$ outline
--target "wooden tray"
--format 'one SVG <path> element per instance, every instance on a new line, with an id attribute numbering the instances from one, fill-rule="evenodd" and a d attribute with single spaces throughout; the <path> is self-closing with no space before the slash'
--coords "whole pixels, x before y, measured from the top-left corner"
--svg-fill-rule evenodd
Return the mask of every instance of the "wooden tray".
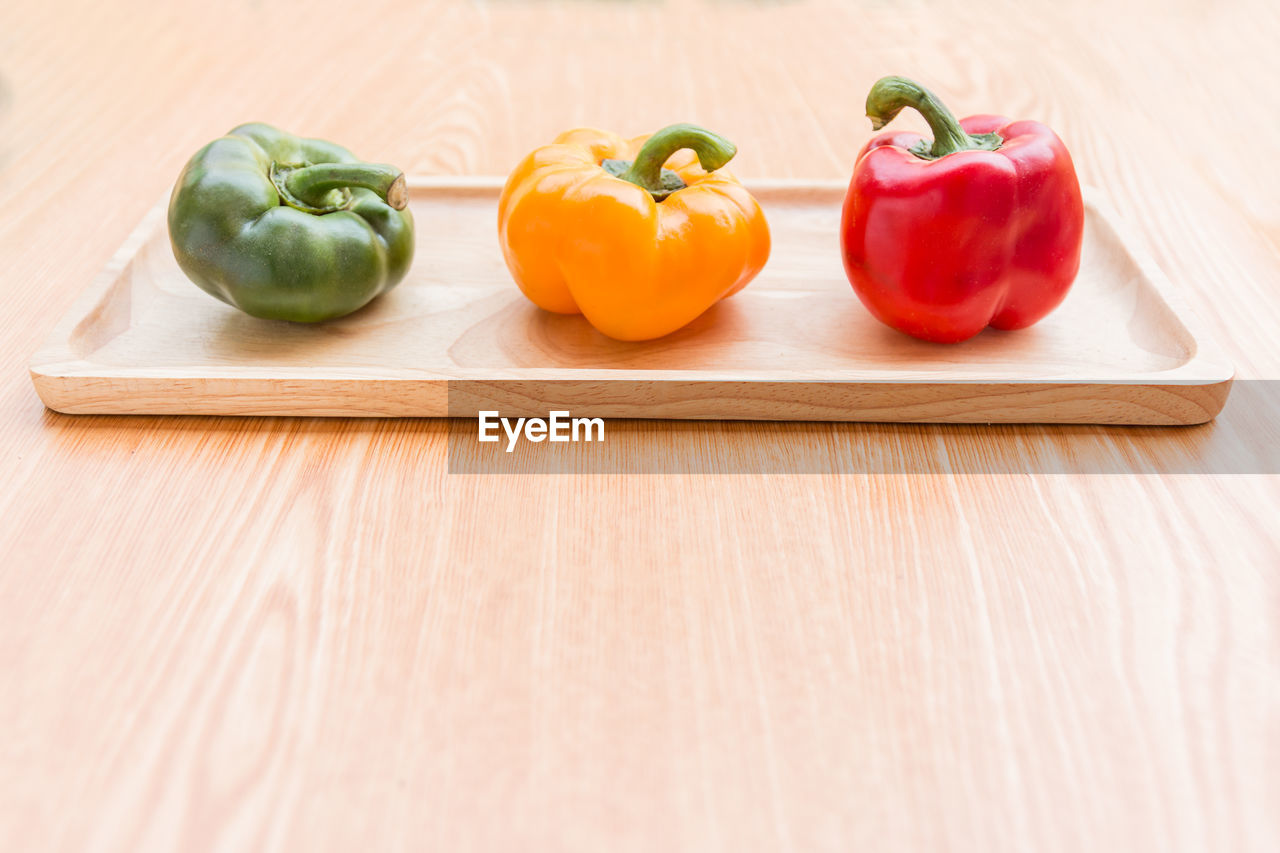
<path id="1" fill-rule="evenodd" d="M 839 257 L 837 231 L 844 185 L 765 181 L 752 186 L 771 223 L 774 247 L 769 265 L 753 284 L 672 336 L 646 343 L 619 343 L 597 334 L 582 318 L 548 314 L 524 300 L 505 269 L 495 237 L 498 179 L 428 179 L 410 182 L 419 242 L 414 268 L 401 287 L 354 315 L 318 327 L 253 319 L 207 296 L 185 278 L 171 255 L 162 203 L 152 210 L 31 361 L 34 386 L 47 407 L 69 413 L 369 416 L 473 416 L 481 408 L 523 417 L 566 408 L 576 416 L 793 420 L 1191 424 L 1212 419 L 1223 407 L 1234 370 L 1175 295 L 1156 266 L 1139 253 L 1089 192 L 1083 264 L 1079 278 L 1064 304 L 1040 325 L 1018 332 L 987 331 L 963 345 L 943 346 L 916 341 L 882 326 L 866 313 L 846 282 Z"/>

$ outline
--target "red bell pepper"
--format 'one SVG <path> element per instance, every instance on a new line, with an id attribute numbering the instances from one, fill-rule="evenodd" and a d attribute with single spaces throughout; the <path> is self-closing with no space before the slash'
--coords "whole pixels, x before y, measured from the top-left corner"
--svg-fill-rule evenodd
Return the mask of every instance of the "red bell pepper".
<path id="1" fill-rule="evenodd" d="M 860 152 L 843 208 L 841 242 L 846 272 L 855 292 L 875 317 L 895 329 L 924 340 L 949 343 L 966 340 L 989 326 L 1005 330 L 1025 328 L 1042 319 L 1063 300 L 1079 269 L 1083 229 L 1083 201 L 1071 158 L 1058 136 L 1044 124 L 981 114 L 959 121 L 931 92 L 902 77 L 886 77 L 877 82 L 867 98 L 867 113 L 877 131 L 908 106 L 921 112 L 933 132 L 932 142 L 909 132 L 876 135 Z"/>

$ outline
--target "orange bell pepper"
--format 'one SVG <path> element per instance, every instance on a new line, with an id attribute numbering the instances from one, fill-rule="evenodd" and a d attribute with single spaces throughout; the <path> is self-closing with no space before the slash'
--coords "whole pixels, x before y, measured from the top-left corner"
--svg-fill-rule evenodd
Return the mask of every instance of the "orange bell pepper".
<path id="1" fill-rule="evenodd" d="M 682 124 L 631 141 L 597 129 L 574 129 L 528 155 L 508 178 L 499 202 L 499 236 L 507 266 L 523 293 L 538 306 L 552 312 L 583 315 L 597 330 L 615 339 L 631 341 L 655 339 L 684 327 L 717 302 L 744 288 L 766 263 L 770 249 L 769 227 L 757 202 L 723 167 L 737 152 L 731 142 L 700 128 Z"/>

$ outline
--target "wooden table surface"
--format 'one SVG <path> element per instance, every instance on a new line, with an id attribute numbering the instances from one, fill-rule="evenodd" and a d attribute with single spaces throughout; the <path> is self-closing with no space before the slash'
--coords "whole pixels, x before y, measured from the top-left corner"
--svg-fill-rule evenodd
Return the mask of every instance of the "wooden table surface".
<path id="1" fill-rule="evenodd" d="M 1238 391 L 1216 424 L 1184 429 L 709 424 L 695 432 L 725 470 L 753 471 L 768 453 L 815 460 L 872 449 L 937 464 L 941 473 L 449 475 L 446 422 L 66 417 L 44 410 L 28 381 L 26 360 L 197 147 L 242 120 L 266 120 L 426 174 L 499 174 L 564 127 L 592 124 L 635 134 L 678 120 L 696 120 L 740 142 L 739 176 L 844 178 L 870 129 L 860 107 L 868 85 L 884 73 L 914 75 L 946 97 L 957 113 L 995 111 L 1047 120 L 1068 140 L 1084 182 L 1100 187 L 1225 347 L 1243 381 L 1280 376 L 1280 12 L 1273 2 L 732 2 L 319 2 L 5 3 L 0 22 L 0 849 L 191 850 L 1265 850 L 1280 836 L 1280 475 L 1257 454 L 1280 442 L 1274 404 Z M 669 424 L 611 424 L 614 452 L 661 458 L 691 434 Z M 1140 473 L 1067 473 L 1084 457 L 1141 462 Z"/>

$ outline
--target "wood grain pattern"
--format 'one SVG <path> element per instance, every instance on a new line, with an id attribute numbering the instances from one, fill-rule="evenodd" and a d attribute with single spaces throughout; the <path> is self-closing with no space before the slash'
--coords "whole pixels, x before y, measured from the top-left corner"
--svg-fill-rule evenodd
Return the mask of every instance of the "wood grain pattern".
<path id="1" fill-rule="evenodd" d="M 293 415 L 475 418 L 481 409 L 534 418 L 561 409 L 585 417 L 987 423 L 1201 424 L 1217 414 L 1226 400 L 1234 370 L 1152 262 L 1135 249 L 1088 191 L 1082 269 L 1063 306 L 1031 330 L 1010 334 L 990 330 L 959 346 L 932 346 L 885 329 L 863 310 L 846 283 L 836 243 L 844 186 L 834 183 L 748 183 L 770 218 L 772 261 L 750 287 L 674 334 L 642 344 L 613 341 L 593 331 L 582 318 L 541 312 L 520 295 L 504 265 L 492 224 L 502 179 L 419 179 L 411 182 L 411 207 L 419 233 L 418 264 L 392 294 L 337 322 L 314 326 L 257 320 L 210 299 L 187 280 L 174 259 L 164 227 L 164 202 L 152 209 L 32 360 L 34 386 L 51 410 L 75 414 Z"/>
<path id="2" fill-rule="evenodd" d="M 202 142 L 250 118 L 346 143 L 358 153 L 423 174 L 499 174 L 564 127 L 593 124 L 632 133 L 693 119 L 740 142 L 735 171 L 744 177 L 842 180 L 870 131 L 859 109 L 867 86 L 882 73 L 909 73 L 944 95 L 958 114 L 995 110 L 1047 120 L 1064 135 L 1085 183 L 1101 187 L 1248 382 L 1280 375 L 1280 137 L 1275 135 L 1280 9 L 1267 2 L 964 2 L 439 2 L 165 4 L 56 0 L 0 7 L 0 723 L 0 849 L 797 850 L 1271 850 L 1279 833 L 1280 478 L 1260 472 L 1231 476 L 1166 473 L 1163 460 L 1280 444 L 1280 421 L 1233 400 L 1212 424 L 1181 429 L 810 424 L 631 424 L 610 434 L 610 452 L 656 460 L 689 443 L 723 471 L 748 470 L 766 454 L 848 458 L 875 452 L 928 460 L 934 474 L 497 476 L 447 474 L 448 424 L 432 421 L 58 416 L 31 389 L 27 359 Z M 1150 460 L 1150 474 L 1080 476 L 987 473 L 1018 452 L 1069 470 L 1078 457 Z"/>

